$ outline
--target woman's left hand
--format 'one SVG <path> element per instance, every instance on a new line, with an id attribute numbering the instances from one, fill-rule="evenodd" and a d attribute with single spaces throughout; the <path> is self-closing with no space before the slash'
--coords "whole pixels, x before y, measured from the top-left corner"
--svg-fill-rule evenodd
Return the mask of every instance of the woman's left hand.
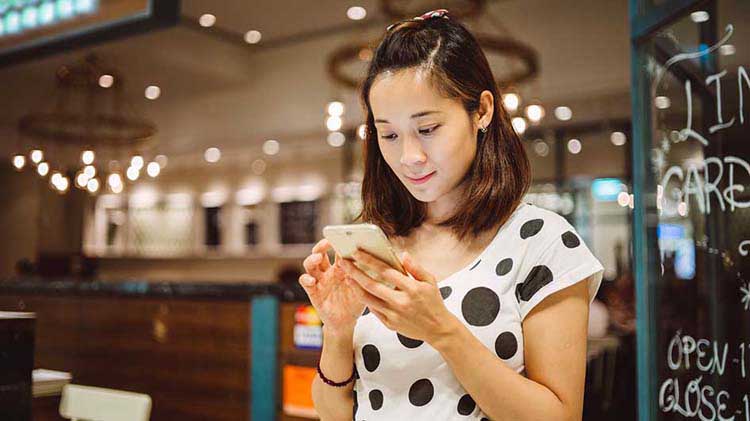
<path id="1" fill-rule="evenodd" d="M 446 332 L 451 323 L 447 323 L 452 315 L 445 306 L 434 276 L 412 260 L 408 253 L 404 253 L 401 264 L 414 279 L 408 277 L 373 255 L 360 249 L 351 256 L 361 265 L 365 266 L 386 282 L 396 286 L 395 290 L 373 279 L 347 259 L 342 260 L 342 266 L 348 275 L 346 281 L 353 285 L 363 303 L 365 303 L 371 312 L 388 328 L 397 332 L 406 337 L 431 343 Z"/>

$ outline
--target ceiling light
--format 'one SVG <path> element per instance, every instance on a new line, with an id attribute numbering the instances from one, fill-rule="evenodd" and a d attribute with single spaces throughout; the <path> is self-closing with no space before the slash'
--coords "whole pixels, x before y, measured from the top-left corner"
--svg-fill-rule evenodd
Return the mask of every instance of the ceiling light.
<path id="1" fill-rule="evenodd" d="M 626 136 L 623 132 L 617 131 L 613 132 L 612 133 L 610 139 L 613 145 L 617 146 L 621 146 L 625 144 L 627 139 L 626 140 Z"/>
<path id="2" fill-rule="evenodd" d="M 207 162 L 211 163 L 215 163 L 219 161 L 221 157 L 221 153 L 219 149 L 215 147 L 211 147 L 211 148 L 206 149 L 204 153 L 204 158 Z"/>
<path id="3" fill-rule="evenodd" d="M 334 132 L 329 133 L 327 137 L 327 142 L 330 146 L 334 147 L 338 147 L 342 146 L 345 142 L 346 138 L 344 134 L 338 131 L 334 131 Z"/>
<path id="4" fill-rule="evenodd" d="M 199 20 L 199 24 L 203 27 L 210 27 L 214 25 L 216 21 L 216 17 L 214 15 L 210 14 L 204 14 L 200 16 Z"/>
<path id="5" fill-rule="evenodd" d="M 545 113 L 544 109 L 541 105 L 537 104 L 532 104 L 527 106 L 525 112 L 526 110 L 526 115 L 531 122 L 536 123 L 540 121 L 544 117 Z"/>
<path id="6" fill-rule="evenodd" d="M 31 151 L 30 156 L 31 160 L 36 164 L 37 164 L 42 161 L 43 157 L 43 152 L 40 150 L 36 149 Z"/>
<path id="7" fill-rule="evenodd" d="M 147 166 L 147 170 L 146 170 L 148 175 L 153 178 L 159 175 L 160 171 L 160 167 L 158 163 L 156 162 L 150 162 Z"/>
<path id="8" fill-rule="evenodd" d="M 250 44 L 256 44 L 260 42 L 262 37 L 261 33 L 259 31 L 255 30 L 251 30 L 247 32 L 246 33 L 244 37 L 245 41 Z"/>
<path id="9" fill-rule="evenodd" d="M 154 159 L 159 165 L 162 169 L 166 167 L 168 162 L 168 159 L 166 155 L 160 154 L 161 155 L 157 155 Z"/>
<path id="10" fill-rule="evenodd" d="M 99 81 L 99 86 L 103 88 L 108 88 L 112 86 L 113 85 L 113 81 L 114 79 L 112 75 L 105 74 L 105 75 L 100 76 Z"/>
<path id="11" fill-rule="evenodd" d="M 343 124 L 343 123 L 341 118 L 337 116 L 329 116 L 326 120 L 326 125 L 329 131 L 336 131 L 340 130 Z"/>
<path id="12" fill-rule="evenodd" d="M 534 147 L 533 145 L 534 150 L 538 155 L 542 157 L 546 157 L 548 155 L 549 151 L 549 147 L 545 141 L 541 139 L 537 139 L 534 143 Z"/>
<path id="13" fill-rule="evenodd" d="M 150 100 L 154 100 L 158 98 L 159 98 L 160 94 L 161 91 L 159 87 L 154 85 L 153 85 L 146 87 L 145 93 L 145 97 Z"/>
<path id="14" fill-rule="evenodd" d="M 577 139 L 573 138 L 575 139 L 570 139 L 567 144 L 567 147 L 570 153 L 575 154 L 581 153 L 580 152 L 582 148 L 581 142 Z"/>
<path id="15" fill-rule="evenodd" d="M 49 170 L 49 165 L 45 162 L 40 162 L 37 167 L 37 171 L 40 176 L 46 176 Z"/>
<path id="16" fill-rule="evenodd" d="M 86 185 L 87 189 L 90 193 L 95 193 L 98 191 L 99 187 L 99 183 L 97 179 L 93 178 L 88 181 L 87 186 Z"/>
<path id="17" fill-rule="evenodd" d="M 143 157 L 139 155 L 138 155 L 131 157 L 131 167 L 136 168 L 134 169 L 139 170 L 143 167 L 144 163 Z"/>
<path id="18" fill-rule="evenodd" d="M 280 146 L 279 142 L 275 140 L 269 140 L 265 141 L 262 148 L 264 153 L 268 155 L 275 155 L 279 152 Z"/>
<path id="19" fill-rule="evenodd" d="M 342 102 L 338 101 L 333 101 L 328 104 L 327 109 L 329 115 L 331 116 L 335 116 L 340 117 L 343 115 L 344 111 L 344 105 Z"/>
<path id="20" fill-rule="evenodd" d="M 518 108 L 520 104 L 520 96 L 515 93 L 507 93 L 502 95 L 503 105 L 508 112 L 515 112 Z"/>
<path id="21" fill-rule="evenodd" d="M 18 170 L 22 170 L 25 165 L 25 156 L 20 154 L 18 154 L 13 157 L 13 166 Z"/>
<path id="22" fill-rule="evenodd" d="M 84 167 L 83 173 L 89 178 L 93 178 L 96 174 L 96 169 L 95 167 L 91 165 L 88 165 Z"/>
<path id="23" fill-rule="evenodd" d="M 358 6 L 355 6 L 348 8 L 347 13 L 348 18 L 352 20 L 361 20 L 365 18 L 366 16 L 366 11 L 367 10 L 362 7 Z"/>
<path id="24" fill-rule="evenodd" d="M 95 158 L 95 155 L 93 151 L 90 150 L 86 150 L 82 152 L 81 156 L 81 160 L 83 164 L 88 165 L 92 164 Z"/>
<path id="25" fill-rule="evenodd" d="M 526 120 L 522 117 L 514 117 L 511 121 L 512 125 L 514 129 L 518 135 L 522 135 L 526 130 L 527 128 L 527 124 Z"/>
<path id="26" fill-rule="evenodd" d="M 132 181 L 134 181 L 138 179 L 139 175 L 139 169 L 132 166 L 127 169 L 127 170 L 126 174 L 128 179 Z"/>
<path id="27" fill-rule="evenodd" d="M 561 121 L 567 121 L 571 119 L 572 117 L 572 111 L 569 107 L 565 106 L 559 106 L 555 108 L 554 113 L 556 118 Z"/>

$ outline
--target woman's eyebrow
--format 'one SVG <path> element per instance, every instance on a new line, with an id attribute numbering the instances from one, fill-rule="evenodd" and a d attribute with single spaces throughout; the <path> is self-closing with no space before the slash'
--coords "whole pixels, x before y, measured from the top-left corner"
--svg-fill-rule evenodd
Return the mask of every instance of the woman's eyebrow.
<path id="1" fill-rule="evenodd" d="M 410 118 L 416 118 L 421 117 L 432 114 L 438 114 L 442 113 L 441 111 L 433 110 L 426 110 L 428 111 L 424 111 L 413 114 Z M 390 122 L 384 119 L 375 119 L 374 123 L 388 123 Z"/>

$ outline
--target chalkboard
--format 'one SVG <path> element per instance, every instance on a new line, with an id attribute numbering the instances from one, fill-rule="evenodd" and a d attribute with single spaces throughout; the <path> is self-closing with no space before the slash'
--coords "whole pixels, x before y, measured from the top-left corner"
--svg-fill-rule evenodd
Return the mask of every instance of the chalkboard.
<path id="1" fill-rule="evenodd" d="M 640 380 L 654 382 L 650 392 L 657 420 L 683 420 L 688 419 L 750 421 L 750 245 L 750 33 L 750 2 L 743 0 L 700 2 L 648 37 L 643 46 L 643 59 L 635 70 L 646 75 L 648 120 L 639 123 L 650 128 L 644 138 L 648 145 L 645 167 L 652 185 L 643 187 L 656 205 L 647 209 L 644 222 L 654 227 L 648 234 L 654 247 L 652 280 L 642 281 L 651 304 L 649 310 L 640 312 L 638 317 L 649 317 L 648 323 L 639 323 L 639 328 L 650 327 L 654 332 L 641 332 L 639 338 L 651 338 L 647 355 L 638 355 L 653 362 L 653 378 Z"/>

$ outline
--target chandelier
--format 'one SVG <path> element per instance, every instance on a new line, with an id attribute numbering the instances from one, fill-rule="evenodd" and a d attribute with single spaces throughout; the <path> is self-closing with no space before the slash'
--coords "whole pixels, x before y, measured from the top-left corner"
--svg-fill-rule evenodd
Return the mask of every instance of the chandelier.
<path id="1" fill-rule="evenodd" d="M 156 143 L 155 139 L 156 129 L 154 123 L 139 116 L 125 96 L 123 75 L 119 70 L 104 62 L 97 55 L 91 54 L 79 62 L 59 67 L 55 74 L 55 92 L 48 110 L 30 112 L 18 120 L 18 151 L 11 161 L 17 170 L 33 169 L 42 177 L 49 177 L 50 187 L 60 193 L 68 192 L 71 185 L 94 194 L 107 189 L 114 193 L 122 192 L 128 180 L 132 182 L 139 178 L 141 170 L 145 169 L 149 176 L 156 177 L 167 160 L 163 155 L 146 164 L 144 157 L 150 156 Z"/>
<path id="2" fill-rule="evenodd" d="M 508 30 L 490 13 L 486 11 L 486 0 L 455 0 L 446 2 L 422 1 L 399 2 L 391 0 L 380 0 L 382 13 L 396 21 L 411 16 L 418 16 L 426 11 L 439 7 L 448 9 L 451 17 L 455 19 L 467 20 L 479 27 L 480 17 L 491 23 L 492 31 L 473 30 L 476 39 L 488 57 L 499 56 L 512 64 L 492 71 L 498 76 L 496 82 L 502 93 L 503 106 L 510 114 L 513 127 L 519 135 L 523 135 L 529 125 L 537 124 L 546 116 L 544 107 L 539 100 L 523 101 L 521 94 L 521 89 L 534 80 L 539 72 L 539 61 L 537 53 L 533 48 L 510 35 Z M 327 72 L 330 78 L 336 85 L 349 89 L 358 89 L 364 77 L 361 66 L 366 65 L 372 58 L 375 46 L 381 41 L 374 39 L 355 41 L 342 45 L 329 54 L 327 62 Z M 357 72 L 352 71 L 350 67 L 360 65 Z"/>

